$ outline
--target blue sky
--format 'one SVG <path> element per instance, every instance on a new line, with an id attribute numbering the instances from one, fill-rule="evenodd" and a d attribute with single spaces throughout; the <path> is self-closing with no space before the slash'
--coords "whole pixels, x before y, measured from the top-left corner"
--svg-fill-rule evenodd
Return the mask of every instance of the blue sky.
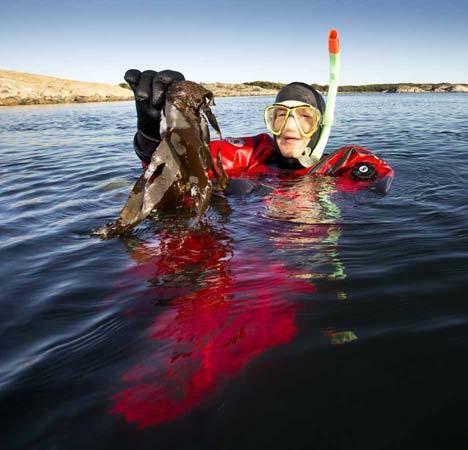
<path id="1" fill-rule="evenodd" d="M 159 0 L 132 2 L 101 0 L 70 1 L 66 0 L 16 0 L 3 5 L 0 20 L 0 68 L 50 75 L 79 80 L 119 83 L 128 68 L 181 70 L 189 80 L 202 81 L 242 82 L 251 80 L 328 82 L 327 34 L 329 29 L 338 28 L 342 49 L 341 84 L 361 84 L 395 82 L 468 82 L 468 6 L 462 1 L 414 0 L 410 2 L 395 0 L 370 1 L 276 0 L 243 0 L 227 3 L 211 0 Z"/>

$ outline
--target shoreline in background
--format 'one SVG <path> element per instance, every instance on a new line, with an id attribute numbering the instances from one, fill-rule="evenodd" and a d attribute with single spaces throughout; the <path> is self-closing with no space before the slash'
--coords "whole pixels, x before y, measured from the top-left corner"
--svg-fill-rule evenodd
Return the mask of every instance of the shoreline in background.
<path id="1" fill-rule="evenodd" d="M 47 104 L 83 103 L 133 100 L 133 94 L 125 82 L 118 85 L 67 80 L 54 77 L 4 70 L 0 70 L 0 106 L 36 105 Z M 468 84 L 436 83 L 396 83 L 392 84 L 377 84 L 357 86 L 343 86 L 339 87 L 339 93 L 438 93 L 468 92 Z M 227 83 L 200 83 L 212 91 L 215 97 L 248 96 L 273 96 L 285 84 L 265 81 L 255 81 L 244 83 L 233 84 Z M 311 85 L 322 93 L 326 93 L 328 86 L 313 84 Z"/>

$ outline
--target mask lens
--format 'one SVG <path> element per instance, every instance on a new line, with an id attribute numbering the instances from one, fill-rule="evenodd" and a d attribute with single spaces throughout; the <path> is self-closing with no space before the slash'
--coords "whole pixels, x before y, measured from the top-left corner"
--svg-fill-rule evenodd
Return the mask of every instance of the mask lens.
<path id="1" fill-rule="evenodd" d="M 268 107 L 265 112 L 265 121 L 267 126 L 275 135 L 280 134 L 288 117 L 289 113 L 289 108 L 286 107 L 273 105 Z"/>
<path id="2" fill-rule="evenodd" d="M 316 130 L 320 118 L 320 114 L 318 110 L 312 107 L 308 106 L 302 107 L 296 107 L 294 110 L 296 118 L 301 129 L 304 134 L 309 134 Z"/>

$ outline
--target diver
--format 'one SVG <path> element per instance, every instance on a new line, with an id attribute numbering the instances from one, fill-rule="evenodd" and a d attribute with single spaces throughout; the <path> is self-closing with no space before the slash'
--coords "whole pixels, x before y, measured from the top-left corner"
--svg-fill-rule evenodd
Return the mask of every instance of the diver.
<path id="1" fill-rule="evenodd" d="M 322 156 L 330 131 L 333 113 L 328 118 L 330 98 L 334 109 L 333 95 L 328 94 L 327 103 L 316 89 L 302 82 L 293 82 L 280 89 L 273 103 L 266 108 L 264 115 L 265 123 L 272 136 L 264 132 L 252 137 L 228 138 L 221 141 L 214 140 L 209 143 L 214 159 L 219 148 L 223 167 L 229 177 L 229 186 L 223 191 L 227 194 L 247 194 L 256 189 L 255 185 L 239 177 L 260 172 L 287 171 L 300 175 L 308 173 L 338 177 L 351 185 L 361 185 L 380 193 L 387 193 L 393 180 L 393 170 L 388 164 L 364 147 L 353 145 L 344 146 L 328 155 Z M 133 91 L 135 97 L 137 116 L 137 131 L 134 137 L 134 148 L 145 169 L 150 162 L 153 153 L 161 142 L 160 127 L 166 92 L 171 83 L 186 79 L 180 72 L 169 70 L 159 72 L 152 70 L 141 71 L 134 69 L 126 71 L 125 79 Z"/>
<path id="2" fill-rule="evenodd" d="M 273 104 L 265 109 L 265 122 L 273 137 L 265 133 L 251 137 L 224 139 L 221 144 L 221 154 L 223 165 L 229 175 L 253 172 L 260 166 L 275 166 L 282 169 L 297 170 L 304 169 L 303 159 L 309 157 L 319 140 L 322 126 L 321 120 L 325 111 L 325 101 L 319 92 L 305 83 L 293 82 L 283 87 L 278 93 Z M 165 93 L 172 82 L 184 80 L 184 76 L 179 72 L 168 70 L 158 72 L 151 70 L 141 72 L 135 69 L 126 71 L 125 79 L 134 92 L 137 112 L 137 131 L 134 138 L 134 149 L 144 166 L 149 164 L 152 155 L 161 140 L 159 128 L 165 99 Z M 212 141 L 211 148 L 217 150 L 220 145 L 219 141 Z"/>
<path id="3" fill-rule="evenodd" d="M 265 124 L 273 136 L 264 133 L 251 137 L 211 141 L 210 146 L 214 160 L 219 150 L 224 171 L 230 176 L 227 192 L 234 186 L 233 193 L 248 193 L 248 185 L 234 181 L 240 176 L 257 172 L 267 172 L 276 169 L 293 171 L 300 175 L 309 173 L 337 177 L 344 181 L 364 186 L 375 191 L 386 193 L 390 187 L 393 177 L 393 170 L 384 161 L 373 155 L 371 151 L 363 147 L 353 145 L 343 147 L 322 158 L 330 133 L 334 118 L 335 103 L 338 87 L 340 60 L 340 45 L 337 31 L 333 28 L 328 35 L 328 46 L 330 62 L 329 81 L 326 104 L 320 93 L 310 85 L 300 82 L 294 82 L 286 85 L 280 89 L 273 104 L 268 106 L 264 113 Z M 167 88 L 174 82 L 185 80 L 182 73 L 171 70 L 156 71 L 152 70 L 141 71 L 134 69 L 126 71 L 125 79 L 133 91 L 135 97 L 137 114 L 137 132 L 134 138 L 134 149 L 145 167 L 150 163 L 152 155 L 161 141 L 160 126 Z"/>

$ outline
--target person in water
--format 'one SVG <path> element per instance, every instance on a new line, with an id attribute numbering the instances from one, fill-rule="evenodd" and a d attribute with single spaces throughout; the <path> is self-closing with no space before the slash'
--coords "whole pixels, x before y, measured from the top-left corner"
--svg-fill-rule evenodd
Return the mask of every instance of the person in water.
<path id="1" fill-rule="evenodd" d="M 284 86 L 278 93 L 274 103 L 265 110 L 265 123 L 274 137 L 264 133 L 252 137 L 227 139 L 221 145 L 221 153 L 223 164 L 228 174 L 254 171 L 261 166 L 276 166 L 280 168 L 294 170 L 305 169 L 299 159 L 312 151 L 319 139 L 321 128 L 321 118 L 325 110 L 325 102 L 320 93 L 305 83 L 294 82 Z M 179 72 L 168 70 L 158 72 L 151 70 L 141 72 L 135 69 L 126 71 L 125 78 L 135 95 L 137 115 L 137 131 L 134 138 L 134 149 L 144 166 L 149 164 L 152 155 L 161 140 L 159 126 L 167 88 L 172 82 L 184 80 L 184 76 Z M 219 148 L 219 142 L 214 141 L 212 147 Z"/>
<path id="2" fill-rule="evenodd" d="M 353 145 L 344 146 L 328 155 L 322 156 L 323 147 L 318 153 L 313 150 L 319 148 L 322 129 L 326 130 L 323 121 L 326 107 L 324 99 L 318 91 L 303 82 L 293 82 L 280 89 L 273 104 L 265 109 L 265 123 L 272 135 L 262 133 L 255 136 L 211 141 L 210 146 L 213 157 L 220 151 L 223 167 L 229 177 L 229 184 L 224 193 L 241 194 L 249 193 L 255 186 L 237 177 L 242 175 L 276 170 L 287 171 L 300 175 L 308 173 L 338 177 L 344 188 L 353 190 L 357 188 L 366 187 L 376 192 L 387 193 L 393 180 L 393 170 L 388 164 L 364 147 Z M 134 138 L 134 148 L 145 169 L 161 140 L 160 127 L 166 92 L 171 83 L 186 79 L 180 72 L 169 70 L 159 71 L 147 70 L 143 72 L 135 69 L 126 71 L 125 78 L 135 95 L 137 115 L 137 131 Z"/>

